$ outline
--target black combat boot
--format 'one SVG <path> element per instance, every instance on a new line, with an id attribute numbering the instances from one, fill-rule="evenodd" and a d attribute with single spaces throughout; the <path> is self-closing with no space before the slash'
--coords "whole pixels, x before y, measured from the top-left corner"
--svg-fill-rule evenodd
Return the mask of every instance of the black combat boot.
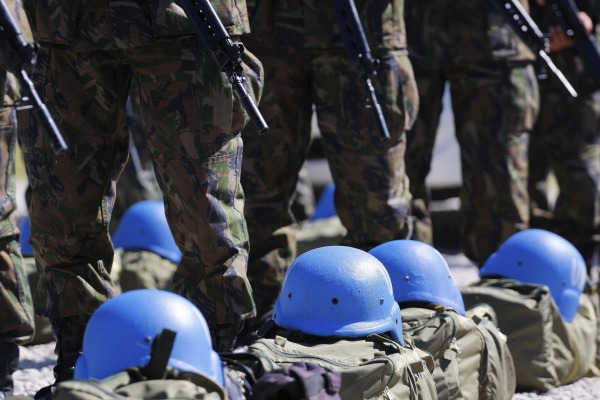
<path id="1" fill-rule="evenodd" d="M 73 378 L 75 364 L 80 354 L 83 342 L 83 338 L 86 326 L 89 318 L 87 315 L 68 317 L 58 318 L 50 318 L 51 328 L 56 341 L 55 352 L 57 356 L 57 361 L 53 371 L 55 382 L 48 386 L 41 388 L 34 396 L 34 400 L 50 400 L 57 384 Z"/>
<path id="2" fill-rule="evenodd" d="M 236 344 L 240 347 L 248 346 L 258 339 L 259 339 L 258 330 L 271 320 L 273 309 L 279 293 L 279 288 L 273 287 L 261 286 L 255 285 L 259 287 L 253 286 L 253 296 L 257 312 L 257 316 L 246 320 L 242 330 L 239 334 Z"/>
<path id="3" fill-rule="evenodd" d="M 236 346 L 237 337 L 243 328 L 244 324 L 244 321 L 240 321 L 236 323 L 213 326 L 208 325 L 211 336 L 213 348 L 217 353 L 228 353 L 233 351 Z"/>
<path id="4" fill-rule="evenodd" d="M 14 387 L 13 377 L 12 374 L 17 370 L 19 362 L 19 346 L 13 343 L 0 342 L 0 400 L 12 395 Z"/>

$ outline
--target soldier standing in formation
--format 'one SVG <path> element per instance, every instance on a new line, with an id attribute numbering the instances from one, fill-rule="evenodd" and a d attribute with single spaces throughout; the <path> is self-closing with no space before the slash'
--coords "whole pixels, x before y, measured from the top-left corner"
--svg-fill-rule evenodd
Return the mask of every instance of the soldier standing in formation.
<path id="1" fill-rule="evenodd" d="M 68 154 L 56 157 L 34 120 L 20 131 L 26 169 L 32 193 L 30 210 L 31 242 L 37 265 L 41 270 L 40 285 L 44 290 L 45 315 L 49 317 L 57 340 L 57 363 L 54 370 L 57 382 L 72 378 L 87 321 L 96 308 L 115 294 L 110 275 L 114 252 L 109 233 L 110 217 L 115 198 L 115 184 L 128 158 L 129 142 L 125 108 L 131 81 L 136 80 L 139 88 L 149 149 L 159 184 L 163 192 L 169 225 L 182 255 L 173 283 L 174 291 L 191 300 L 202 312 L 208 323 L 215 349 L 230 350 L 243 320 L 256 314 L 246 271 L 248 238 L 243 211 L 243 193 L 239 180 L 243 148 L 240 132 L 249 119 L 226 79 L 183 12 L 175 3 L 132 1 L 126 3 L 109 1 L 80 2 L 43 0 L 23 2 L 36 40 L 41 46 L 34 81 L 69 146 Z M 223 24 L 234 41 L 249 30 L 245 2 L 218 1 L 211 2 Z M 255 94 L 260 93 L 262 66 L 249 52 L 245 52 L 245 73 Z M 46 398 L 53 392 L 51 386 L 41 390 L 35 397 Z"/>
<path id="2" fill-rule="evenodd" d="M 324 149 L 336 187 L 335 202 L 338 214 L 348 232 L 341 244 L 367 250 L 385 241 L 409 237 L 410 194 L 404 167 L 405 131 L 412 126 L 418 107 L 418 97 L 411 65 L 406 53 L 406 36 L 404 31 L 403 0 L 385 1 L 356 1 L 356 6 L 374 57 L 381 61 L 373 83 L 390 132 L 391 139 L 382 141 L 372 109 L 365 107 L 366 88 L 344 45 L 331 2 L 311 0 L 286 1 L 248 1 L 251 20 L 251 35 L 243 41 L 261 61 L 265 69 L 265 90 L 259 107 L 270 127 L 270 134 L 260 137 L 250 132 L 244 133 L 244 156 L 242 182 L 246 196 L 245 212 L 251 243 L 248 272 L 253 288 L 259 319 L 246 326 L 246 333 L 250 334 L 260 323 L 269 319 L 269 314 L 278 295 L 285 272 L 296 256 L 296 224 L 290 208 L 299 174 L 311 143 L 311 120 L 314 104 Z"/>
<path id="3" fill-rule="evenodd" d="M 567 38 L 547 7 L 539 6 L 540 0 L 532 5 L 532 16 L 544 31 L 552 31 L 550 56 L 579 94 L 576 98 L 570 97 L 555 79 L 540 80 L 540 107 L 539 116 L 531 135 L 529 157 L 529 187 L 532 203 L 531 226 L 551 230 L 573 243 L 584 257 L 589 273 L 600 237 L 600 81 L 594 80 L 592 72 L 585 68 L 582 55 L 573 41 Z M 600 40 L 600 27 L 597 16 L 600 11 L 600 1 L 579 1 L 581 11 L 580 18 L 586 31 L 594 33 Z M 553 172 L 560 190 L 553 209 L 549 209 L 546 191 L 540 192 L 540 183 L 546 183 L 549 170 Z"/>
<path id="4" fill-rule="evenodd" d="M 406 170 L 410 180 L 410 190 L 413 196 L 412 209 L 416 221 L 415 238 L 430 244 L 433 236 L 425 180 L 429 172 L 445 87 L 449 86 L 453 108 L 457 139 L 460 146 L 462 168 L 461 211 L 461 246 L 464 253 L 479 266 L 494 252 L 503 241 L 517 231 L 527 228 L 529 223 L 529 199 L 527 189 L 527 161 L 528 135 L 534 124 L 538 102 L 538 87 L 532 64 L 534 56 L 517 37 L 500 10 L 490 1 L 459 0 L 450 2 L 442 0 L 426 1 L 406 0 L 406 21 L 410 59 L 413 64 L 421 101 L 417 120 L 407 136 Z"/>
<path id="5" fill-rule="evenodd" d="M 0 110 L 0 400 L 11 395 L 14 388 L 12 375 L 18 368 L 20 355 L 19 346 L 28 343 L 34 336 L 34 314 L 31 293 L 24 267 L 19 241 L 20 233 L 17 224 L 16 182 L 17 128 L 17 107 L 20 101 L 19 88 L 15 77 L 7 72 L 7 65 L 0 65 L 0 94 L 3 100 Z M 14 21 L 22 31 L 26 40 L 31 40 L 28 24 L 22 9 L 17 1 L 8 1 L 4 4 L 10 12 Z M 9 31 L 4 26 L 2 35 Z M 7 40 L 4 45 L 10 45 Z"/>

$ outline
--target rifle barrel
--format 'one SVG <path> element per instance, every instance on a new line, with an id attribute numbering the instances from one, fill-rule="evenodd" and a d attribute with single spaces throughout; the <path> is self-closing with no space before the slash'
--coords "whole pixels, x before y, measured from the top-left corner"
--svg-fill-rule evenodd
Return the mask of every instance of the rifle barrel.
<path id="1" fill-rule="evenodd" d="M 66 143 L 54 121 L 45 105 L 40 98 L 33 84 L 25 69 L 35 65 L 37 48 L 35 45 L 24 40 L 22 33 L 3 0 L 0 0 L 0 42 L 4 47 L 1 53 L 7 68 L 17 79 L 22 90 L 26 92 L 28 98 L 32 101 L 33 105 L 34 113 L 48 135 L 49 135 L 53 151 L 57 155 L 63 154 L 68 148 Z"/>
<path id="2" fill-rule="evenodd" d="M 243 63 L 241 57 L 244 50 L 244 46 L 234 43 L 231 39 L 211 4 L 208 0 L 177 0 L 205 45 L 211 52 L 215 60 L 227 76 L 228 80 L 239 97 L 243 107 L 261 135 L 266 133 L 269 129 L 265 120 L 244 85 L 246 79 L 243 73 Z"/>

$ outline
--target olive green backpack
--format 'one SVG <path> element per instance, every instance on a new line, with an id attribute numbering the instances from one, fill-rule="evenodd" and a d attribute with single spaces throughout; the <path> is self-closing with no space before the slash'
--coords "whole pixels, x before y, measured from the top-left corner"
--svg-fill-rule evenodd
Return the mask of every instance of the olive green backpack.
<path id="1" fill-rule="evenodd" d="M 53 397 L 54 400 L 98 400 L 153 399 L 159 400 L 170 399 L 226 400 L 228 397 L 224 388 L 212 380 L 202 375 L 178 371 L 169 367 L 165 376 L 160 379 L 147 379 L 141 369 L 132 369 L 115 374 L 102 380 L 72 380 L 63 382 L 58 385 Z"/>
<path id="2" fill-rule="evenodd" d="M 547 286 L 522 283 L 517 281 L 505 279 L 486 279 L 461 289 L 466 308 L 482 303 L 489 304 L 496 312 L 500 331 L 507 337 L 507 343 L 513 357 L 516 373 L 518 391 L 537 391 L 544 392 L 556 387 L 573 382 L 585 376 L 593 365 L 597 349 L 596 337 L 598 332 L 598 324 L 595 309 L 589 296 L 585 294 L 581 295 L 579 311 L 570 324 L 563 320 Z"/>
<path id="3" fill-rule="evenodd" d="M 288 367 L 298 362 L 312 363 L 333 371 L 341 373 L 341 382 L 340 395 L 343 400 L 366 399 L 437 399 L 435 384 L 432 374 L 435 362 L 430 354 L 417 348 L 409 335 L 405 335 L 405 345 L 400 345 L 384 335 L 370 335 L 365 338 L 327 338 L 305 335 L 295 331 L 288 331 L 279 329 L 273 338 L 262 338 L 250 345 L 248 351 L 259 356 L 264 360 L 263 364 L 267 370 L 271 370 Z"/>
<path id="4" fill-rule="evenodd" d="M 469 311 L 466 317 L 451 309 L 445 307 L 421 303 L 412 305 L 401 305 L 403 331 L 410 334 L 413 338 L 416 346 L 431 353 L 435 360 L 434 378 L 439 399 L 492 400 L 510 400 L 515 393 L 516 383 L 515 372 L 511 354 L 506 344 L 506 339 L 498 330 L 495 324 L 493 311 L 486 307 L 478 307 Z"/>

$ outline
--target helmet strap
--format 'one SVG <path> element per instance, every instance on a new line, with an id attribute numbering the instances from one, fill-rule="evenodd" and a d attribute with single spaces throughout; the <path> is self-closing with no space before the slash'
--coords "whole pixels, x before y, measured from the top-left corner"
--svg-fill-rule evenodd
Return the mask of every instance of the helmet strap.
<path id="1" fill-rule="evenodd" d="M 163 379 L 166 375 L 166 369 L 173 348 L 176 332 L 168 329 L 163 329 L 160 333 L 156 335 L 152 343 L 150 361 L 143 371 L 148 380 L 158 379 Z"/>

